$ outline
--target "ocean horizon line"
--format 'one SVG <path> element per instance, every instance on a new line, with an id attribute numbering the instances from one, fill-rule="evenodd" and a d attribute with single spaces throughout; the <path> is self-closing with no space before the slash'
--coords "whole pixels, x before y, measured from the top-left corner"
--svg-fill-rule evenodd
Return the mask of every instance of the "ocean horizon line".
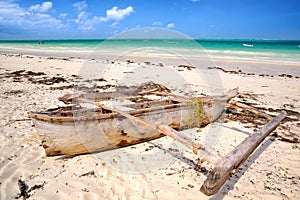
<path id="1" fill-rule="evenodd" d="M 290 42 L 300 42 L 300 39 L 267 39 L 239 38 L 187 38 L 150 38 L 146 37 L 144 38 L 67 38 L 47 39 L 0 39 L 0 42 L 29 42 L 50 41 L 97 41 L 118 40 L 154 40 L 152 41 L 159 40 L 190 40 L 201 41 L 210 42 L 208 41 L 217 42 L 228 42 L 226 41 L 235 42 L 233 41 L 240 42 Z"/>

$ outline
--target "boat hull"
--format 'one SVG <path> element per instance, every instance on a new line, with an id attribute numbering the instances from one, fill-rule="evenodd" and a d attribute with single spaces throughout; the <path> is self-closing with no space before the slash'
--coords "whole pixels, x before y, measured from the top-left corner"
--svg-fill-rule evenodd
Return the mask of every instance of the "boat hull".
<path id="1" fill-rule="evenodd" d="M 63 121 L 55 120 L 46 120 L 38 117 L 35 113 L 30 113 L 41 140 L 47 156 L 56 155 L 73 155 L 80 154 L 103 151 L 127 146 L 140 143 L 158 138 L 164 136 L 159 131 L 147 126 L 142 125 L 125 117 L 118 115 L 113 117 L 109 116 L 106 118 L 100 117 L 92 119 L 80 120 L 74 116 L 74 120 Z M 223 110 L 223 107 L 219 105 L 204 105 L 204 115 L 200 122 L 191 122 L 191 115 L 192 109 L 187 107 L 179 107 L 168 109 L 157 110 L 153 112 L 149 112 L 133 115 L 156 126 L 163 125 L 167 125 L 175 129 L 179 130 L 191 127 L 206 125 L 219 117 Z"/>

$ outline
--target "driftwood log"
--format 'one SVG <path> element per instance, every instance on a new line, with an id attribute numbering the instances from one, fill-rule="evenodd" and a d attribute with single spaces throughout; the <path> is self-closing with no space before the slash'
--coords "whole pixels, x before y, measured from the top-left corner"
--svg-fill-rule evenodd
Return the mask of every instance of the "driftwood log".
<path id="1" fill-rule="evenodd" d="M 288 114 L 283 110 L 278 116 L 274 118 L 268 123 L 259 131 L 249 136 L 234 149 L 223 158 L 221 159 L 208 176 L 201 187 L 200 191 L 207 195 L 212 195 L 216 193 L 223 185 L 227 181 L 230 176 L 231 172 L 243 163 L 252 153 L 269 134 L 275 129 L 286 116 Z"/>

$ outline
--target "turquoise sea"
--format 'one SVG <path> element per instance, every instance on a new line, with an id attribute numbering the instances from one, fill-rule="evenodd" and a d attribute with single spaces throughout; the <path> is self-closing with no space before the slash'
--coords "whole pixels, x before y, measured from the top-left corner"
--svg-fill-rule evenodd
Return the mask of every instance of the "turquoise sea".
<path id="1" fill-rule="evenodd" d="M 176 52 L 188 56 L 197 56 L 201 57 L 205 54 L 213 58 L 263 60 L 271 61 L 275 59 L 285 62 L 300 63 L 300 40 L 253 40 L 231 39 L 106 39 L 72 39 L 70 40 L 45 40 L 41 41 L 35 40 L 0 40 L 0 52 L 4 52 L 9 49 L 12 51 L 15 50 L 20 51 L 25 50 L 30 51 L 49 51 L 72 52 L 81 52 L 114 53 L 128 51 L 143 51 L 143 49 L 152 50 L 156 52 L 156 54 L 160 55 L 170 54 L 170 52 Z"/>

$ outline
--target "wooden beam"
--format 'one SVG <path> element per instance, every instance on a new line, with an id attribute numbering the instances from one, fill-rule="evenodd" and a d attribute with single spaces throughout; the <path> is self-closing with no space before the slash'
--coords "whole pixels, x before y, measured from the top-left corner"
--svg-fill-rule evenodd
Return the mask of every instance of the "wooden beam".
<path id="1" fill-rule="evenodd" d="M 216 193 L 223 185 L 227 181 L 230 176 L 231 172 L 244 162 L 260 144 L 280 123 L 286 116 L 288 114 L 283 110 L 278 116 L 274 118 L 268 123 L 259 131 L 249 136 L 242 142 L 233 150 L 227 154 L 224 158 L 222 158 L 210 173 L 207 178 L 204 182 L 200 190 L 202 192 L 207 195 L 212 195 Z"/>
<path id="2" fill-rule="evenodd" d="M 250 111 L 251 112 L 259 116 L 261 116 L 269 120 L 272 120 L 272 117 L 269 115 L 253 107 L 251 107 L 245 104 L 234 101 L 233 101 L 226 107 L 235 107 Z"/>
<path id="3" fill-rule="evenodd" d="M 197 154 L 198 150 L 199 149 L 203 146 L 202 145 L 194 142 L 188 137 L 181 133 L 175 130 L 169 126 L 165 125 L 160 125 L 158 128 L 159 132 L 163 133 L 163 134 L 172 138 L 175 140 L 176 140 L 188 147 L 192 149 L 195 154 Z"/>
<path id="4" fill-rule="evenodd" d="M 173 138 L 173 139 L 178 141 L 188 147 L 192 149 L 195 154 L 197 154 L 198 150 L 199 149 L 200 149 L 202 145 L 192 142 L 193 141 L 189 138 L 178 132 L 170 127 L 166 125 L 162 125 L 158 127 L 145 121 L 140 118 L 134 116 L 126 112 L 108 106 L 100 103 L 84 99 L 80 99 L 81 102 L 89 103 L 105 109 L 110 110 L 119 114 L 125 117 L 142 125 L 150 127 L 169 137 Z"/>

